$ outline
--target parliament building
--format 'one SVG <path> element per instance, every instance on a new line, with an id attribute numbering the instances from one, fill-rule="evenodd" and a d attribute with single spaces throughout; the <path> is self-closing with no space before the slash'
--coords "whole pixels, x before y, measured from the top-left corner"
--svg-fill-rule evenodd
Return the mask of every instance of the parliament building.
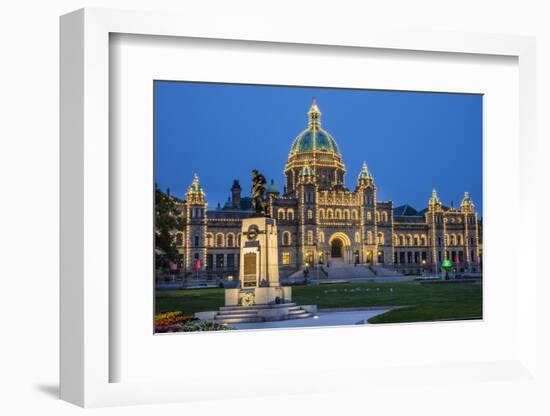
<path id="1" fill-rule="evenodd" d="M 477 273 L 481 272 L 481 225 L 469 195 L 465 192 L 459 209 L 443 205 L 435 189 L 427 197 L 427 207 L 419 212 L 408 205 L 394 207 L 392 201 L 377 200 L 377 188 L 374 177 L 365 163 L 359 171 L 354 190 L 348 189 L 344 181 L 346 167 L 335 139 L 321 127 L 321 113 L 314 99 L 308 113 L 308 127 L 294 139 L 284 170 L 285 182 L 282 194 L 272 181 L 266 189 L 268 215 L 275 219 L 278 229 L 279 264 L 281 276 L 287 276 L 305 267 L 321 264 L 330 267 L 345 264 L 381 267 L 404 273 L 437 273 L 445 260 L 451 260 L 456 272 Z M 238 275 L 241 223 L 243 218 L 254 216 L 250 198 L 241 196 L 241 187 L 238 180 L 233 181 L 228 202 L 214 210 L 208 210 L 204 190 L 195 176 L 184 200 L 179 202 L 184 221 L 184 229 L 178 232 L 176 238 L 178 248 L 183 256 L 183 267 L 186 272 L 196 271 L 221 276 Z"/>

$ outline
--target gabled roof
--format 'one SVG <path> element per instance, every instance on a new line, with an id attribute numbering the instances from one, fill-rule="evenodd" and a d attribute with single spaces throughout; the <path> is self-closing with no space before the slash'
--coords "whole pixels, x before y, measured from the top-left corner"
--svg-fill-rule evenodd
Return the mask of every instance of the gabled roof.
<path id="1" fill-rule="evenodd" d="M 394 216 L 415 216 L 419 215 L 418 211 L 411 206 L 407 204 L 406 204 L 393 208 L 394 214 Z"/>

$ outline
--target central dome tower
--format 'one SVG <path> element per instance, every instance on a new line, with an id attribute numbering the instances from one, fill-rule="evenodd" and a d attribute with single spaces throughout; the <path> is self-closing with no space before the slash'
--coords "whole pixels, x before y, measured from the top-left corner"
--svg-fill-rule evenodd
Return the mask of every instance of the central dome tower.
<path id="1" fill-rule="evenodd" d="M 329 132 L 321 128 L 321 113 L 317 105 L 314 97 L 308 113 L 308 128 L 298 135 L 292 144 L 285 170 L 287 195 L 294 194 L 300 173 L 303 167 L 308 166 L 312 169 L 320 190 L 340 189 L 344 189 L 344 175 L 346 171 L 341 155 L 336 142 Z"/>

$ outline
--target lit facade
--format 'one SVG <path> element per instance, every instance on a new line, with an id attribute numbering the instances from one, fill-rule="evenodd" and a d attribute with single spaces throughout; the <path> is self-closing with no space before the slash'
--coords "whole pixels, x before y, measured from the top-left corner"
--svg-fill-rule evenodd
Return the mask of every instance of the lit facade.
<path id="1" fill-rule="evenodd" d="M 308 114 L 308 126 L 293 142 L 284 170 L 285 180 L 283 192 L 279 192 L 272 180 L 267 190 L 268 213 L 277 220 L 280 270 L 282 276 L 288 275 L 306 265 L 348 263 L 367 263 L 410 273 L 439 271 L 445 258 L 451 260 L 457 272 L 481 272 L 481 224 L 474 209 L 474 204 L 466 191 L 459 209 L 444 206 L 434 189 L 425 209 L 418 211 L 407 205 L 394 207 L 392 201 L 378 201 L 374 177 L 365 164 L 360 169 L 354 190 L 346 188 L 344 180 L 346 168 L 335 140 L 321 125 L 321 113 L 314 99 Z M 242 197 L 239 182 L 235 180 L 231 189 L 231 196 L 225 206 L 208 211 L 204 192 L 196 175 L 186 194 L 186 200 L 180 203 L 185 225 L 177 237 L 185 271 L 192 271 L 199 266 L 202 273 L 210 273 L 222 276 L 237 273 L 242 219 L 254 215 L 250 208 L 250 198 Z"/>

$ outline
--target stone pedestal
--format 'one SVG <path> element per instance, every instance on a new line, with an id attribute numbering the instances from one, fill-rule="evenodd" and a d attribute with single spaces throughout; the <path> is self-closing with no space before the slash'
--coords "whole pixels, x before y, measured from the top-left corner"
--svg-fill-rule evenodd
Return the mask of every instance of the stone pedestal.
<path id="1" fill-rule="evenodd" d="M 239 275 L 240 283 L 242 288 L 253 287 L 258 287 L 266 285 L 275 287 L 279 285 L 277 227 L 274 219 L 263 217 L 244 218 L 241 228 L 240 267 Z"/>
<path id="2" fill-rule="evenodd" d="M 252 217 L 243 220 L 241 230 L 240 262 L 239 279 L 240 287 L 236 289 L 226 289 L 225 302 L 226 306 L 233 306 L 241 304 L 242 297 L 246 294 L 252 294 L 254 298 L 254 304 L 263 305 L 291 302 L 291 287 L 281 287 L 279 279 L 278 244 L 277 226 L 274 219 L 263 217 Z"/>

